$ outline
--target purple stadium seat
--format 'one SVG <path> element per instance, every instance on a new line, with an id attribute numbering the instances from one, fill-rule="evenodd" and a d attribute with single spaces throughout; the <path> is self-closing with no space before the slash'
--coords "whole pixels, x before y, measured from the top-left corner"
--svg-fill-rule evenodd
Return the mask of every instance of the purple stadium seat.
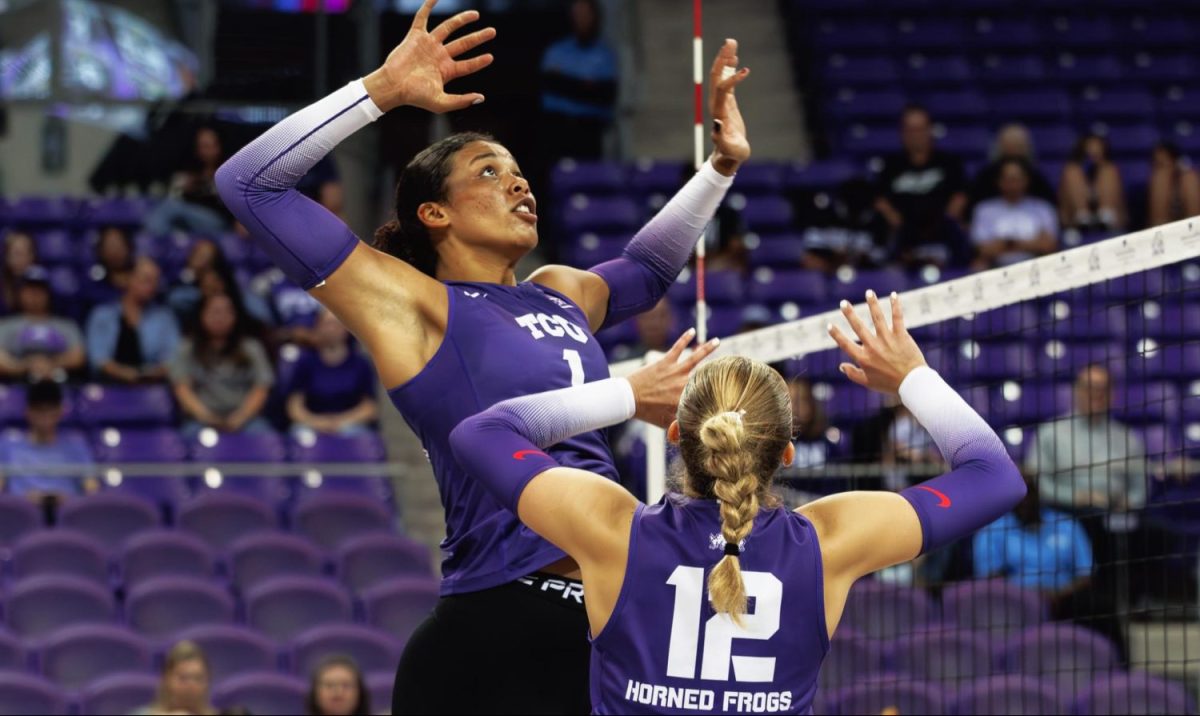
<path id="1" fill-rule="evenodd" d="M 673 193 L 681 184 L 681 179 L 683 175 L 684 163 L 679 161 L 642 159 L 636 162 L 628 171 L 628 187 L 639 195 L 645 195 L 658 193 L 667 194 Z"/>
<path id="2" fill-rule="evenodd" d="M 133 713 L 153 701 L 158 689 L 160 678 L 154 674 L 139 672 L 120 672 L 95 680 L 83 689 L 79 697 L 81 716 Z"/>
<path id="3" fill-rule="evenodd" d="M 1158 381 L 1141 383 L 1129 380 L 1125 385 L 1118 384 L 1114 390 L 1114 403 L 1113 412 L 1119 420 L 1129 423 L 1157 423 L 1178 421 L 1181 414 L 1181 401 L 1177 384 L 1172 382 Z"/>
<path id="4" fill-rule="evenodd" d="M 945 619 L 963 629 L 974 630 L 981 633 L 1012 634 L 1043 623 L 1047 615 L 1046 605 L 1038 593 L 1023 589 L 1004 580 L 990 580 L 974 582 L 961 582 L 949 586 L 943 591 L 942 602 Z"/>
<path id="5" fill-rule="evenodd" d="M 859 421 L 877 414 L 884 404 L 883 398 L 877 393 L 864 391 L 854 386 L 841 383 L 833 383 L 831 387 L 831 396 L 824 403 L 826 414 L 835 425 L 841 425 L 845 422 Z"/>
<path id="6" fill-rule="evenodd" d="M 1049 158 L 1060 159 L 1068 157 L 1079 137 L 1078 133 L 1071 125 L 1061 124 L 1048 124 L 1029 127 L 1033 142 L 1039 156 Z M 1047 177 L 1052 181 L 1056 181 L 1058 177 Z"/>
<path id="7" fill-rule="evenodd" d="M 970 46 L 984 50 L 995 49 L 1005 49 L 1024 50 L 1038 46 L 1040 35 L 1038 27 L 1032 20 L 1013 18 L 997 19 L 982 17 L 975 21 L 969 41 Z"/>
<path id="8" fill-rule="evenodd" d="M 215 549 L 224 550 L 238 538 L 256 531 L 276 527 L 277 521 L 273 511 L 260 501 L 250 496 L 220 491 L 214 491 L 199 495 L 181 507 L 178 518 L 179 527 L 198 536 Z"/>
<path id="9" fill-rule="evenodd" d="M 621 192 L 625 185 L 625 174 L 620 164 L 606 161 L 579 161 L 572 159 L 563 159 L 553 168 L 550 179 L 550 187 L 555 194 L 564 197 L 579 193 L 590 194 L 612 194 Z"/>
<path id="10" fill-rule="evenodd" d="M 324 561 L 321 551 L 306 538 L 294 534 L 272 531 L 260 531 L 243 536 L 229 547 L 228 563 L 232 583 L 243 592 L 270 578 L 285 575 L 298 575 L 317 576 L 321 574 Z"/>
<path id="11" fill-rule="evenodd" d="M 1066 381 L 1074 380 L 1079 370 L 1090 364 L 1097 363 L 1107 366 L 1115 376 L 1123 376 L 1126 365 L 1126 348 L 1119 342 L 1095 341 L 1077 342 L 1054 339 L 1036 345 L 1036 369 L 1039 376 Z"/>
<path id="12" fill-rule="evenodd" d="M 393 638 L 365 625 L 349 623 L 330 623 L 316 626 L 297 635 L 291 645 L 293 671 L 302 678 L 308 678 L 321 660 L 330 654 L 341 654 L 351 656 L 362 672 L 394 670 L 400 656 L 402 645 Z"/>
<path id="13" fill-rule="evenodd" d="M 264 634 L 244 626 L 231 624 L 206 624 L 193 627 L 177 634 L 176 639 L 193 641 L 204 651 L 210 663 L 212 683 L 219 683 L 237 674 L 263 670 L 274 670 L 277 666 L 278 645 Z"/>
<path id="14" fill-rule="evenodd" d="M 94 457 L 99 462 L 179 462 L 185 459 L 187 454 L 186 446 L 175 428 L 134 428 L 124 429 L 108 428 L 97 432 L 93 444 Z"/>
<path id="15" fill-rule="evenodd" d="M 74 267 L 66 265 L 60 265 L 51 268 L 49 272 L 49 280 L 51 292 L 58 304 L 64 307 L 64 312 L 79 321 L 85 317 L 81 315 L 81 306 L 75 302 L 81 290 L 80 274 Z"/>
<path id="16" fill-rule="evenodd" d="M 907 94 L 891 89 L 877 89 L 857 90 L 846 88 L 841 90 L 827 103 L 825 110 L 829 116 L 840 123 L 849 122 L 861 122 L 882 124 L 893 121 L 901 112 L 908 102 Z M 738 188 L 741 189 L 739 171 Z"/>
<path id="17" fill-rule="evenodd" d="M 1200 303 L 1177 304 L 1150 301 L 1130 309 L 1129 336 L 1138 339 L 1146 337 L 1162 340 L 1194 339 L 1200 336 Z"/>
<path id="18" fill-rule="evenodd" d="M 44 678 L 30 674 L 16 671 L 0 671 L 0 716 L 52 716 L 67 713 L 65 700 L 60 689 Z"/>
<path id="19" fill-rule="evenodd" d="M 109 491 L 130 495 L 152 503 L 174 515 L 178 506 L 191 495 L 186 482 L 186 478 L 180 477 L 122 476 L 116 485 L 110 483 L 111 476 L 105 475 Z"/>
<path id="20" fill-rule="evenodd" d="M 1107 137 L 1111 153 L 1119 160 L 1127 159 L 1131 163 L 1122 168 L 1122 178 L 1127 186 L 1144 186 L 1148 179 L 1149 165 L 1143 160 L 1149 155 L 1160 140 L 1161 134 L 1156 126 L 1149 124 L 1123 124 L 1115 126 L 1110 126 Z M 1097 115 L 1099 121 L 1121 121 L 1120 117 L 1101 117 Z M 1138 173 L 1143 174 L 1139 179 Z"/>
<path id="21" fill-rule="evenodd" d="M 886 155 L 896 151 L 899 145 L 896 130 L 891 126 L 883 127 L 855 124 L 843 130 L 840 139 L 840 146 L 842 150 L 857 159 L 861 159 Z"/>
<path id="22" fill-rule="evenodd" d="M 749 251 L 749 261 L 752 267 L 762 267 L 789 268 L 798 266 L 806 250 L 805 243 L 802 236 L 793 234 L 779 234 L 760 237 L 755 234 L 746 236 L 746 244 Z M 757 237 L 757 242 L 750 237 Z"/>
<path id="23" fill-rule="evenodd" d="M 1079 15 L 1071 17 L 1057 17 L 1046 28 L 1048 32 L 1047 40 L 1055 47 L 1078 48 L 1082 49 L 1111 47 L 1117 40 L 1111 21 L 1108 17 L 1093 17 Z"/>
<path id="24" fill-rule="evenodd" d="M 226 589 L 204 577 L 164 576 L 146 579 L 130 588 L 126 600 L 126 619 L 135 630 L 154 638 L 163 638 L 187 628 L 206 623 L 226 623 L 232 621 L 234 614 L 234 601 Z"/>
<path id="25" fill-rule="evenodd" d="M 966 57 L 959 55 L 927 55 L 917 52 L 907 57 L 902 69 L 903 82 L 908 86 L 921 89 L 962 86 L 970 83 L 972 75 L 971 65 Z M 940 119 L 944 116 L 934 111 L 933 116 Z M 950 114 L 958 114 L 953 110 Z"/>
<path id="26" fill-rule="evenodd" d="M 429 577 L 433 574 L 429 547 L 390 532 L 379 532 L 350 538 L 343 542 L 337 553 L 338 575 L 356 594 L 386 579 L 398 576 L 410 576 Z"/>
<path id="27" fill-rule="evenodd" d="M 101 427 L 139 425 L 170 425 L 174 416 L 174 402 L 167 386 L 125 386 L 90 384 L 79 390 L 78 411 L 81 422 L 90 427 Z"/>
<path id="28" fill-rule="evenodd" d="M 1068 624 L 1044 624 L 1029 629 L 1013 637 L 1005 644 L 1000 653 L 1002 665 L 1010 672 L 1043 677 L 1054 682 L 1065 695 L 1074 694 L 1088 686 L 1097 677 L 1111 672 L 1118 667 L 1117 654 L 1112 644 L 1103 637 L 1090 630 Z"/>
<path id="29" fill-rule="evenodd" d="M 80 250 L 82 242 L 73 235 L 62 229 L 47 229 L 37 232 L 34 238 L 37 249 L 37 260 L 42 264 L 48 266 L 56 266 L 62 264 L 75 264 L 79 262 L 81 254 Z"/>
<path id="30" fill-rule="evenodd" d="M 737 175 L 737 191 L 749 195 L 777 194 L 783 187 L 785 168 L 780 163 L 757 160 L 752 160 L 739 168 Z"/>
<path id="31" fill-rule="evenodd" d="M 8 425 L 23 424 L 25 420 L 26 399 L 24 387 L 17 385 L 0 385 L 0 425 Z"/>
<path id="32" fill-rule="evenodd" d="M 576 195 L 571 198 L 563 216 L 564 227 L 569 234 L 577 234 L 589 231 L 626 231 L 631 232 L 637 229 L 643 218 L 643 213 L 635 201 L 626 197 L 616 197 L 598 198 Z"/>
<path id="33" fill-rule="evenodd" d="M 960 47 L 964 39 L 965 29 L 960 20 L 934 16 L 904 18 L 897 23 L 893 36 L 894 41 L 898 47 L 909 49 L 928 50 L 943 50 Z"/>
<path id="34" fill-rule="evenodd" d="M 954 154 L 968 160 L 985 158 L 993 139 L 992 132 L 982 126 L 953 125 L 946 128 L 944 133 L 938 140 L 938 149 Z"/>
<path id="35" fill-rule="evenodd" d="M 109 576 L 108 553 L 102 546 L 97 545 L 95 539 L 84 533 L 69 529 L 56 529 L 35 532 L 24 537 L 14 547 L 12 553 L 12 575 L 17 579 L 49 574 L 67 574 L 90 579 L 107 586 Z"/>
<path id="36" fill-rule="evenodd" d="M 838 301 L 844 298 L 856 304 L 863 302 L 866 290 L 873 290 L 881 297 L 887 297 L 892 291 L 903 292 L 909 287 L 910 281 L 904 273 L 895 269 L 878 269 L 876 270 L 862 270 L 839 273 L 839 276 L 829 283 L 829 300 Z M 837 307 L 831 304 L 831 310 Z"/>
<path id="37" fill-rule="evenodd" d="M 744 282 L 741 276 L 737 272 L 729 270 L 719 270 L 706 273 L 705 281 L 707 301 L 711 304 L 723 305 L 739 304 L 744 301 Z M 676 280 L 668 290 L 669 297 L 674 301 L 690 304 L 695 300 L 696 283 L 695 274 L 689 272 L 684 280 Z M 685 278 L 681 274 L 680 279 Z"/>
<path id="38" fill-rule="evenodd" d="M 155 203 L 153 199 L 138 197 L 91 198 L 80 206 L 82 220 L 95 227 L 101 227 L 109 225 L 117 225 L 129 227 L 135 227 L 140 226 L 145 216 Z"/>
<path id="39" fill-rule="evenodd" d="M 1087 294 L 1069 295 L 1066 299 L 1057 299 L 1046 304 L 1039 319 L 1038 328 L 1042 337 L 1047 339 L 1056 338 L 1064 340 L 1093 340 L 1122 338 L 1126 332 L 1126 315 L 1123 305 L 1104 305 L 1100 307 L 1090 303 L 1090 298 Z"/>
<path id="40" fill-rule="evenodd" d="M 1191 122 L 1200 112 L 1200 88 L 1193 87 L 1186 89 L 1177 86 L 1173 86 L 1164 92 L 1157 102 L 1157 108 L 1160 118 L 1165 122 Z"/>
<path id="41" fill-rule="evenodd" d="M 258 432 L 224 433 L 214 431 L 206 435 L 213 440 L 197 439 L 188 446 L 192 461 L 205 463 L 216 462 L 283 462 L 286 458 L 286 450 L 282 437 L 275 432 Z"/>
<path id="42" fill-rule="evenodd" d="M 227 708 L 238 706 L 246 708 L 250 713 L 261 714 L 294 714 L 305 713 L 305 700 L 308 689 L 307 682 L 294 676 L 267 671 L 259 671 L 232 676 L 219 683 L 213 691 L 213 701 L 218 707 Z"/>
<path id="43" fill-rule="evenodd" d="M 378 462 L 386 460 L 386 450 L 379 433 L 371 432 L 353 436 L 332 435 L 307 431 L 298 438 L 293 436 L 287 446 L 290 459 L 296 462 Z"/>
<path id="44" fill-rule="evenodd" d="M 988 676 L 992 667 L 992 656 L 988 637 L 979 633 L 955 629 L 938 629 L 940 630 L 913 634 L 900 638 L 893 643 L 891 660 L 897 670 L 925 681 L 957 687 L 970 680 Z"/>
<path id="45" fill-rule="evenodd" d="M 342 585 L 328 578 L 298 575 L 289 575 L 264 580 L 245 592 L 247 623 L 270 637 L 281 641 L 291 639 L 312 625 L 334 622 L 350 621 L 352 616 L 352 601 Z"/>
<path id="46" fill-rule="evenodd" d="M 389 670 L 373 672 L 366 675 L 366 683 L 373 711 L 377 713 L 381 713 L 390 710 L 395 677 L 394 668 Z"/>
<path id="47" fill-rule="evenodd" d="M 785 174 L 785 186 L 790 189 L 807 190 L 830 189 L 862 173 L 862 168 L 854 163 L 843 158 L 813 161 L 805 164 L 797 163 L 790 166 Z"/>
<path id="48" fill-rule="evenodd" d="M 149 503 L 137 497 L 119 492 L 103 492 L 73 499 L 64 502 L 59 521 L 61 525 L 85 533 L 106 549 L 114 551 L 119 549 L 128 537 L 139 531 L 156 527 L 159 523 L 159 512 Z"/>
<path id="49" fill-rule="evenodd" d="M 893 676 L 866 679 L 838 691 L 834 697 L 840 714 L 879 714 L 890 708 L 896 708 L 900 714 L 924 714 L 928 716 L 936 716 L 946 713 L 942 688 L 904 677 Z"/>
<path id="50" fill-rule="evenodd" d="M 1196 367 L 1200 365 L 1200 344 L 1196 343 L 1177 344 L 1167 344 L 1139 345 L 1137 350 L 1131 352 L 1129 358 L 1129 376 L 1134 379 L 1182 379 L 1194 376 L 1196 372 Z"/>
<path id="51" fill-rule="evenodd" d="M 1073 402 L 1073 388 L 1070 382 L 1046 383 L 1013 381 L 1009 384 L 995 387 L 989 393 L 988 400 L 991 416 L 1001 424 L 1008 425 L 1027 425 L 1044 421 L 1070 413 Z"/>
<path id="52" fill-rule="evenodd" d="M 752 301 L 768 304 L 778 304 L 786 302 L 794 302 L 805 305 L 821 305 L 830 301 L 824 276 L 817 272 L 798 269 L 792 270 L 776 270 L 763 267 L 754 271 L 748 289 L 748 298 Z"/>
<path id="53" fill-rule="evenodd" d="M 1152 714 L 1177 714 L 1183 716 L 1193 716 L 1198 713 L 1195 701 L 1180 683 L 1143 672 L 1137 672 L 1117 673 L 1100 677 L 1079 696 L 1076 713 L 1094 716 L 1148 716 Z"/>
<path id="54" fill-rule="evenodd" d="M 951 123 L 964 122 L 973 122 L 985 119 L 989 115 L 990 107 L 984 94 L 975 90 L 958 90 L 931 93 L 923 97 L 923 105 L 940 121 Z"/>
<path id="55" fill-rule="evenodd" d="M 113 596 L 107 587 L 81 577 L 61 575 L 43 575 L 22 580 L 12 585 L 5 600 L 5 616 L 11 631 L 27 639 L 45 636 L 56 629 L 68 625 L 111 621 L 115 613 Z"/>
<path id="56" fill-rule="evenodd" d="M 1027 303 L 1021 303 L 975 314 L 968 322 L 970 326 L 969 334 L 981 338 L 1023 338 L 1027 332 L 1035 327 L 1038 319 L 1037 309 Z"/>
<path id="57" fill-rule="evenodd" d="M 928 630 L 935 615 L 934 605 L 925 592 L 907 587 L 867 580 L 862 580 L 855 584 L 849 595 L 843 615 L 843 623 L 871 638 L 884 639 L 893 639 L 904 634 L 916 633 Z"/>
<path id="58" fill-rule="evenodd" d="M 1043 59 L 1037 55 L 1015 55 L 987 54 L 981 58 L 975 69 L 974 75 L 979 82 L 991 87 L 1017 87 L 1037 83 L 1046 76 L 1046 68 Z M 993 97 L 994 106 L 1005 106 L 996 104 Z"/>
<path id="59" fill-rule="evenodd" d="M 1163 54 L 1144 52 L 1139 52 L 1134 57 L 1134 61 L 1127 69 L 1126 75 L 1129 80 L 1148 85 L 1159 85 L 1172 83 L 1195 76 L 1197 69 L 1195 61 L 1189 54 Z"/>
<path id="60" fill-rule="evenodd" d="M 868 638 L 848 627 L 839 627 L 830 643 L 829 651 L 821 665 L 819 680 L 820 690 L 832 690 L 850 685 L 863 678 L 873 676 L 883 671 L 883 650 L 880 641 Z"/>
<path id="61" fill-rule="evenodd" d="M 365 590 L 361 595 L 368 623 L 403 641 L 407 640 L 412 633 L 434 608 L 439 598 L 439 588 L 436 580 L 425 578 L 396 578 L 375 585 Z"/>
<path id="62" fill-rule="evenodd" d="M 1064 90 L 1052 89 L 1027 89 L 999 92 L 991 96 L 992 106 L 1005 108 L 1010 119 L 1034 123 L 1042 123 L 1062 121 L 1070 114 L 1072 104 L 1070 96 Z"/>
<path id="63" fill-rule="evenodd" d="M 817 49 L 824 53 L 853 49 L 864 50 L 873 49 L 889 45 L 892 28 L 883 22 L 869 18 L 860 20 L 852 17 L 824 17 L 816 24 L 814 42 Z"/>
<path id="64" fill-rule="evenodd" d="M 67 627 L 56 631 L 42 644 L 40 658 L 41 672 L 64 689 L 77 689 L 101 677 L 122 671 L 142 670 L 148 672 L 152 666 L 151 647 L 147 639 L 123 627 L 110 624 L 87 624 Z"/>
<path id="65" fill-rule="evenodd" d="M 136 533 L 125 542 L 120 559 L 120 566 L 122 578 L 127 587 L 138 584 L 150 578 L 165 576 L 185 576 L 208 577 L 213 574 L 216 560 L 213 550 L 202 540 L 187 532 L 165 529 L 156 529 Z"/>
<path id="66" fill-rule="evenodd" d="M 619 235 L 615 236 L 603 235 L 588 232 L 579 236 L 570 247 L 573 266 L 584 268 L 588 268 L 620 256 L 630 239 L 629 235 Z"/>
<path id="67" fill-rule="evenodd" d="M 15 199 L 9 206 L 8 211 L 9 218 L 12 223 L 20 225 L 36 225 L 40 226 L 55 225 L 61 225 L 74 218 L 77 212 L 77 207 L 74 200 L 61 196 L 49 197 L 27 196 Z"/>
<path id="68" fill-rule="evenodd" d="M 307 499 L 301 502 L 294 512 L 293 524 L 297 532 L 310 538 L 317 544 L 327 549 L 333 549 L 348 538 L 367 533 L 392 528 L 393 518 L 389 510 L 377 500 L 351 493 L 331 492 L 321 494 L 319 499 Z"/>
<path id="69" fill-rule="evenodd" d="M 0 671 L 7 670 L 24 670 L 28 665 L 28 657 L 25 647 L 20 639 L 14 634 L 0 626 Z"/>
<path id="70" fill-rule="evenodd" d="M 27 498 L 8 494 L 0 494 L 0 555 L 2 555 L 24 535 L 34 530 L 40 525 L 41 521 L 38 510 Z"/>
<path id="71" fill-rule="evenodd" d="M 793 208 L 789 201 L 779 196 L 753 196 L 744 198 L 744 205 L 740 210 L 742 219 L 750 230 L 758 232 L 766 232 L 791 229 L 793 219 Z M 738 202 L 738 195 L 732 195 L 729 200 L 730 205 L 737 207 Z"/>
<path id="72" fill-rule="evenodd" d="M 999 716 L 1021 716 L 1025 714 L 1044 714 L 1048 716 L 1064 716 L 1071 713 L 1067 698 L 1054 688 L 1053 683 L 1027 675 L 1007 674 L 981 679 L 963 687 L 954 703 L 953 713 L 964 714 L 991 714 Z"/>
<path id="73" fill-rule="evenodd" d="M 834 54 L 829 56 L 823 72 L 827 82 L 833 86 L 891 85 L 897 81 L 898 75 L 896 64 L 890 57 L 855 54 Z"/>

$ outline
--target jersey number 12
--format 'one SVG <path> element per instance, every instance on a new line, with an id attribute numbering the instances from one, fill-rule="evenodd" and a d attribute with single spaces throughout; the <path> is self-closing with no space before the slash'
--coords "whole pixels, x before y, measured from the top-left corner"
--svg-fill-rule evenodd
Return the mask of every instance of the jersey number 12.
<path id="1" fill-rule="evenodd" d="M 773 574 L 766 572 L 742 571 L 747 597 L 755 598 L 754 613 L 741 616 L 742 625 L 738 627 L 728 615 L 716 614 L 705 624 L 700 679 L 728 681 L 731 662 L 736 682 L 770 682 L 774 680 L 775 657 L 732 656 L 733 639 L 768 640 L 778 631 L 782 602 L 782 582 Z M 703 568 L 678 566 L 666 583 L 675 587 L 675 600 L 668 656 L 667 676 L 694 680 L 700 636 L 701 608 L 706 595 Z"/>

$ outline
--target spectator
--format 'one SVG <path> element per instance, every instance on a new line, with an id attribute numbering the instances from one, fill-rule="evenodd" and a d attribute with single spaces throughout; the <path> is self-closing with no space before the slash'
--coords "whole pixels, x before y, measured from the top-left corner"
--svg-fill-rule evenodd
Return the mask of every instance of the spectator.
<path id="1" fill-rule="evenodd" d="M 36 245 L 29 233 L 14 229 L 6 235 L 4 243 L 4 255 L 3 264 L 0 268 L 0 312 L 6 312 L 16 309 L 18 287 L 25 272 L 35 264 L 37 259 Z"/>
<path id="2" fill-rule="evenodd" d="M 296 187 L 298 191 L 321 204 L 332 213 L 344 219 L 344 192 L 337 167 L 332 153 L 319 160 L 300 181 Z"/>
<path id="3" fill-rule="evenodd" d="M 970 267 L 976 271 L 1009 264 L 1057 251 L 1058 219 L 1053 205 L 1046 200 L 1029 195 L 1031 169 L 1025 161 L 1020 159 L 1003 159 L 999 164 L 998 186 L 1001 196 L 983 201 L 976 209 L 971 228 L 971 237 L 975 250 L 975 257 Z"/>
<path id="4" fill-rule="evenodd" d="M 243 311 L 258 324 L 270 324 L 272 320 L 270 309 L 262 298 L 251 292 L 244 292 L 239 284 L 233 267 L 217 243 L 209 239 L 199 239 L 192 246 L 178 280 L 168 293 L 168 303 L 179 318 L 184 320 L 193 315 L 202 298 L 218 294 L 228 295 L 239 311 Z M 253 332 L 258 333 L 262 325 L 253 325 Z"/>
<path id="5" fill-rule="evenodd" d="M 175 714 L 209 715 L 214 716 L 219 713 L 210 701 L 210 667 L 206 656 L 199 646 L 193 642 L 184 640 L 177 643 L 167 652 L 158 691 L 152 703 L 134 712 L 140 716 Z"/>
<path id="6" fill-rule="evenodd" d="M 801 263 L 806 268 L 833 275 L 840 266 L 874 267 L 886 264 L 889 258 L 884 239 L 888 231 L 888 226 L 876 206 L 876 185 L 863 177 L 855 177 L 840 183 L 832 193 L 820 192 L 815 195 L 804 193 L 793 196 L 793 203 L 808 213 L 808 222 L 801 218 L 801 225 L 809 224 L 803 235 L 804 252 Z"/>
<path id="7" fill-rule="evenodd" d="M 158 265 L 147 256 L 137 260 L 127 288 L 120 301 L 99 306 L 92 311 L 86 326 L 88 356 L 94 373 L 99 379 L 121 383 L 159 382 L 166 379 L 166 366 L 177 350 L 180 337 L 178 324 L 171 310 L 154 302 L 158 291 L 161 275 Z"/>
<path id="8" fill-rule="evenodd" d="M 215 178 L 216 169 L 225 161 L 220 137 L 212 127 L 201 127 L 195 133 L 193 156 L 189 166 L 173 175 L 169 191 L 169 198 L 161 202 L 145 219 L 145 229 L 155 235 L 165 235 L 175 229 L 204 234 L 216 234 L 228 229 L 232 223 L 232 219 L 216 191 Z"/>
<path id="9" fill-rule="evenodd" d="M 311 716 L 364 716 L 371 713 L 370 694 L 366 688 L 363 676 L 354 660 L 345 656 L 336 655 L 324 658 L 313 672 L 306 701 L 307 714 Z"/>
<path id="10" fill-rule="evenodd" d="M 906 265 L 926 263 L 945 265 L 958 258 L 956 249 L 963 243 L 961 226 L 966 206 L 965 182 L 962 164 L 957 157 L 938 151 L 934 145 L 931 117 L 925 109 L 911 105 L 903 113 L 901 121 L 901 137 L 904 151 L 886 158 L 878 181 L 876 207 L 891 228 L 894 258 Z"/>
<path id="11" fill-rule="evenodd" d="M 81 291 L 83 301 L 88 308 L 118 300 L 126 289 L 133 265 L 135 253 L 133 244 L 127 233 L 119 227 L 112 226 L 102 229 L 95 246 L 95 256 L 96 262 L 89 270 L 88 278 Z"/>
<path id="12" fill-rule="evenodd" d="M 85 360 L 82 335 L 73 321 L 52 314 L 48 274 L 41 266 L 32 266 L 24 275 L 17 293 L 17 314 L 0 320 L 0 376 L 9 379 L 27 379 L 36 380 L 50 378 L 61 382 L 67 379 L 68 373 L 82 368 Z"/>
<path id="13" fill-rule="evenodd" d="M 541 68 L 542 80 L 543 135 L 549 158 L 572 157 L 586 159 L 602 157 L 604 136 L 614 117 L 617 95 L 617 62 L 615 53 L 601 37 L 602 15 L 598 0 L 574 0 L 570 7 L 570 20 L 572 35 L 549 46 L 543 55 Z"/>
<path id="14" fill-rule="evenodd" d="M 981 202 L 1000 195 L 999 182 L 1003 161 L 1010 159 L 1019 159 L 1025 162 L 1029 180 L 1028 194 L 1054 204 L 1056 200 L 1054 189 L 1043 173 L 1037 167 L 1037 160 L 1031 136 L 1027 128 L 1021 124 L 1013 123 L 1004 126 L 998 131 L 990 155 L 988 164 L 978 172 L 972 181 L 969 197 L 971 212 Z"/>
<path id="15" fill-rule="evenodd" d="M 82 476 L 46 473 L 36 469 L 45 466 L 73 464 L 91 466 L 92 456 L 86 441 L 72 436 L 64 436 L 58 431 L 64 412 L 62 387 L 53 381 L 43 380 L 29 386 L 26 399 L 26 416 L 28 431 L 0 442 L 0 473 L 8 493 L 24 496 L 35 502 L 44 503 L 49 511 L 62 497 L 94 492 L 99 488 L 99 483 L 89 470 Z"/>
<path id="16" fill-rule="evenodd" d="M 1027 468 L 1040 474 L 1041 500 L 1052 506 L 1074 510 L 1093 508 L 1108 511 L 1123 511 L 1144 506 L 1146 497 L 1146 483 L 1144 449 L 1141 439 L 1110 415 L 1112 386 L 1109 371 L 1101 365 L 1089 365 L 1078 374 L 1074 388 L 1075 414 L 1039 426 L 1033 448 L 1026 459 Z"/>
<path id="17" fill-rule="evenodd" d="M 237 310 L 232 300 L 226 295 L 214 295 L 202 299 L 192 334 L 185 339 L 168 367 L 169 377 L 180 405 L 187 416 L 183 429 L 185 435 L 194 436 L 205 426 L 227 432 L 269 430 L 271 426 L 260 414 L 265 404 L 273 378 L 265 350 L 260 342 L 246 334 L 246 316 Z"/>
<path id="18" fill-rule="evenodd" d="M 1088 134 L 1079 141 L 1063 171 L 1058 196 L 1060 219 L 1063 226 L 1081 229 L 1102 229 L 1108 231 L 1114 231 L 1126 226 L 1127 216 L 1121 176 L 1117 166 L 1111 161 L 1107 142 L 1100 136 Z"/>
<path id="19" fill-rule="evenodd" d="M 824 410 L 815 398 L 811 382 L 805 377 L 796 377 L 789 381 L 792 404 L 795 457 L 793 468 L 816 468 L 825 464 L 829 456 L 830 443 L 826 435 L 828 425 Z"/>
<path id="20" fill-rule="evenodd" d="M 330 311 L 322 308 L 312 332 L 314 347 L 304 351 L 295 366 L 287 404 L 287 413 L 294 426 L 304 426 L 319 432 L 349 434 L 365 431 L 377 419 L 376 386 L 375 372 L 365 357 L 352 347 L 350 333 Z"/>
<path id="21" fill-rule="evenodd" d="M 1161 142 L 1155 147 L 1152 157 L 1152 169 L 1148 190 L 1148 217 L 1150 226 L 1156 226 L 1200 214 L 1200 177 L 1189 161 L 1181 155 L 1177 146 L 1169 142 Z"/>
<path id="22" fill-rule="evenodd" d="M 973 539 L 974 574 L 976 578 L 1003 577 L 1024 588 L 1040 592 L 1047 601 L 1052 620 L 1072 620 L 1109 638 L 1117 648 L 1122 664 L 1127 653 L 1126 640 L 1116 616 L 1115 602 L 1103 591 L 1092 588 L 1094 563 L 1091 543 L 1083 525 L 1069 514 L 1043 506 L 1035 474 L 1027 469 L 1023 471 L 1027 487 L 1026 496 L 1011 513 L 1003 516 L 976 534 Z"/>

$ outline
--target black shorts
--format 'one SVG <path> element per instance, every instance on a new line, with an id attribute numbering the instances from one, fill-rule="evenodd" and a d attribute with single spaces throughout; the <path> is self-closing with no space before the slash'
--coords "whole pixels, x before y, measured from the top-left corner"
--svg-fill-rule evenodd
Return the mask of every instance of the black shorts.
<path id="1" fill-rule="evenodd" d="M 516 582 L 473 593 L 442 597 L 430 616 L 416 630 L 406 645 L 397 671 L 392 704 L 392 714 L 590 714 L 588 625 L 580 581 L 537 573 Z"/>

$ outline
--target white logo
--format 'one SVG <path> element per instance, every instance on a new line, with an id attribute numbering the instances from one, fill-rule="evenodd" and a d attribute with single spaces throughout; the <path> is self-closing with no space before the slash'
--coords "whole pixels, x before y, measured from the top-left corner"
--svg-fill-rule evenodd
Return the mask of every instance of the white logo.
<path id="1" fill-rule="evenodd" d="M 565 310 L 575 310 L 575 307 L 569 303 L 561 299 L 556 296 L 550 294 L 546 294 L 546 297 L 553 303 L 557 305 Z"/>
<path id="2" fill-rule="evenodd" d="M 477 298 L 482 297 L 486 298 L 488 294 L 486 293 L 482 293 L 477 291 L 473 292 L 464 290 L 465 295 L 470 298 Z"/>

